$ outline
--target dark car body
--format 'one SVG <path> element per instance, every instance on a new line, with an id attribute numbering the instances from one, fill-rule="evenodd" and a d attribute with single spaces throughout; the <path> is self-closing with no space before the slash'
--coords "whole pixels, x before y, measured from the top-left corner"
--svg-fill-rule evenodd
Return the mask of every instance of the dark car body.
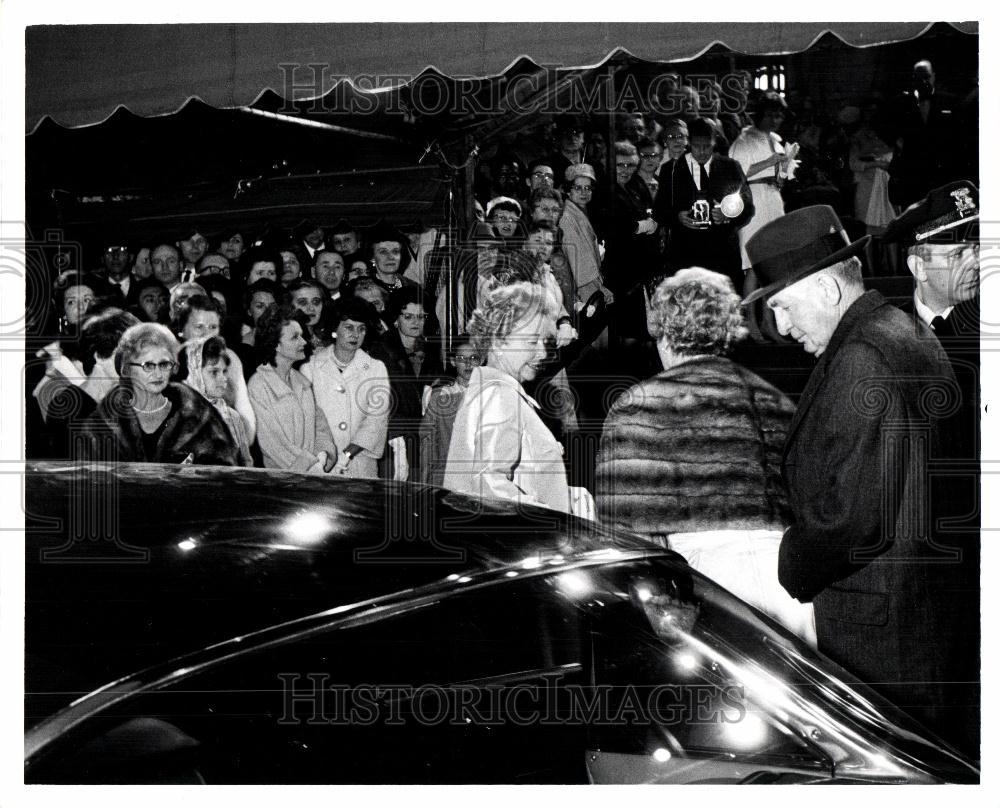
<path id="1" fill-rule="evenodd" d="M 795 637 L 690 568 L 670 551 L 556 512 L 409 484 L 324 478 L 262 470 L 149 465 L 103 465 L 29 464 L 26 477 L 25 780 L 34 783 L 197 783 L 979 782 L 973 766 Z"/>

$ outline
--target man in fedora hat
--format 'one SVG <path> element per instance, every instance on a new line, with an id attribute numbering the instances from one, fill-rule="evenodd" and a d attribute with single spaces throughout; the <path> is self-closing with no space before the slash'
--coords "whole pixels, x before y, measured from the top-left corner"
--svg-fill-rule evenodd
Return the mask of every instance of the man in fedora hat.
<path id="1" fill-rule="evenodd" d="M 927 331 L 877 293 L 863 289 L 860 256 L 869 237 L 850 243 L 832 207 L 814 206 L 792 212 L 762 227 L 746 245 L 761 286 L 744 303 L 763 298 L 774 313 L 779 331 L 792 337 L 818 359 L 791 423 L 783 456 L 782 473 L 789 491 L 795 520 L 783 536 L 779 556 L 779 579 L 788 592 L 802 602 L 814 602 L 819 649 L 924 723 L 958 743 L 966 743 L 970 715 L 959 707 L 968 695 L 960 683 L 975 677 L 968 651 L 969 628 L 977 621 L 975 586 L 960 537 L 940 531 L 943 510 L 933 496 L 933 464 L 943 459 L 949 440 L 944 402 L 955 393 L 955 376 Z"/>

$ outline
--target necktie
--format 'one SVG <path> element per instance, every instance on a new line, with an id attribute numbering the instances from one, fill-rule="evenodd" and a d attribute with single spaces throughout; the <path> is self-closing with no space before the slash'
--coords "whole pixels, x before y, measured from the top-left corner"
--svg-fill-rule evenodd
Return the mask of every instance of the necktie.
<path id="1" fill-rule="evenodd" d="M 937 338 L 953 336 L 953 330 L 947 318 L 936 316 L 931 320 L 931 327 L 934 331 Z"/>
<path id="2" fill-rule="evenodd" d="M 700 188 L 702 195 L 707 198 L 710 196 L 709 191 L 709 176 L 704 164 L 699 164 L 700 172 Z"/>

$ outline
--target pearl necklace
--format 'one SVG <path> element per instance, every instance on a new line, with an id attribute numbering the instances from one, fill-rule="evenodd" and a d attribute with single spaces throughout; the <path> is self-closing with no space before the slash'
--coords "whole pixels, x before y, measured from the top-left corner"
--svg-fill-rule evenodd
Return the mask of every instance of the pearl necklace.
<path id="1" fill-rule="evenodd" d="M 158 406 L 152 409 L 145 410 L 137 407 L 133 404 L 133 410 L 138 413 L 145 414 L 150 414 L 158 412 L 162 410 L 169 405 L 169 399 L 164 398 L 163 402 Z"/>

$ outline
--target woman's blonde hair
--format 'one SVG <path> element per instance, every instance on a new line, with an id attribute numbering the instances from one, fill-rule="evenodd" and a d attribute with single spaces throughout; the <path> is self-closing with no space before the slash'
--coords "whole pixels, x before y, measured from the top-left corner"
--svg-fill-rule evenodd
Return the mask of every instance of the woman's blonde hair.
<path id="1" fill-rule="evenodd" d="M 650 302 L 650 334 L 658 340 L 663 339 L 674 352 L 680 354 L 704 354 L 723 355 L 748 334 L 738 296 L 729 278 L 721 274 L 699 267 L 680 270 L 658 286 Z"/>
<path id="2" fill-rule="evenodd" d="M 122 334 L 114 354 L 114 365 L 119 375 L 124 377 L 129 375 L 124 369 L 144 350 L 149 347 L 162 347 L 168 350 L 172 358 L 176 363 L 180 347 L 179 342 L 166 326 L 156 323 L 140 323 L 130 327 Z"/>
<path id="3" fill-rule="evenodd" d="M 494 345 L 508 337 L 517 326 L 541 314 L 545 317 L 554 319 L 558 310 L 558 303 L 551 291 L 543 284 L 526 281 L 518 281 L 511 283 L 493 282 L 487 285 L 482 294 L 480 305 L 474 312 L 469 322 L 469 338 L 481 356 L 486 356 Z"/>

